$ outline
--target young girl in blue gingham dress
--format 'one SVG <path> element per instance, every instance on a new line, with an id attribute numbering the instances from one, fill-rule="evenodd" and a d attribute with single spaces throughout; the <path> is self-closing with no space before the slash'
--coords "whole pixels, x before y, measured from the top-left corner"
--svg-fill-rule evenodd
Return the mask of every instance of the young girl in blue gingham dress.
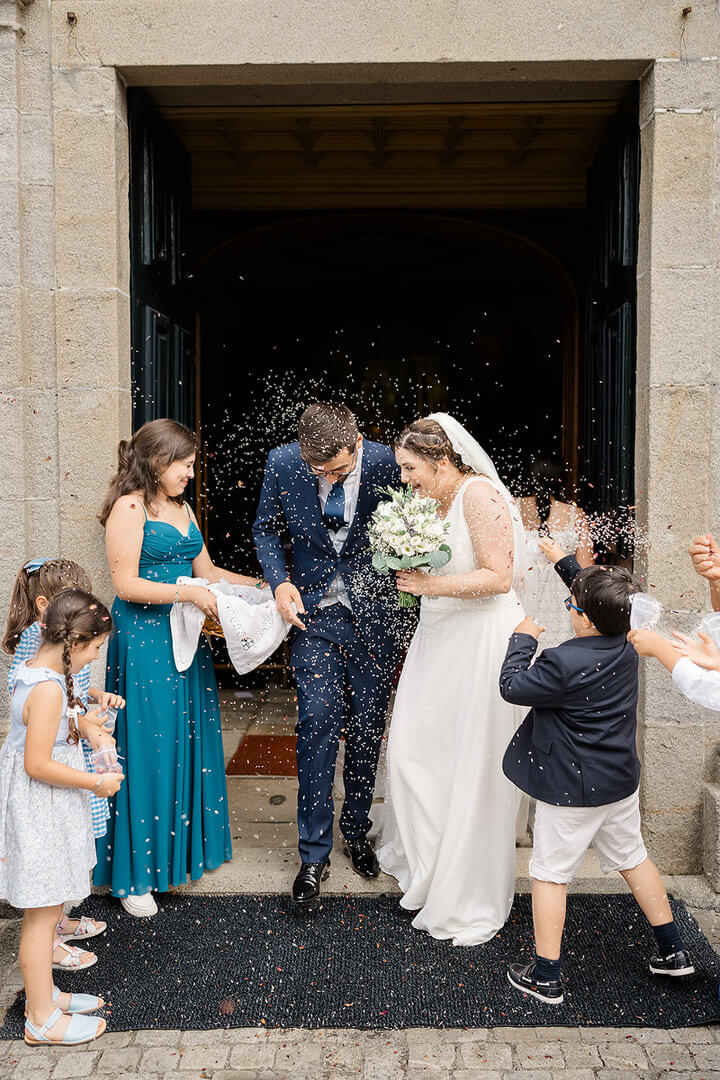
<path id="1" fill-rule="evenodd" d="M 8 688 L 12 697 L 16 674 L 24 662 L 35 657 L 40 646 L 42 628 L 41 621 L 42 615 L 49 602 L 63 589 L 76 586 L 89 591 L 91 587 L 88 576 L 78 564 L 70 560 L 37 558 L 30 561 L 18 572 L 13 591 L 6 631 L 2 644 L 3 649 L 13 657 L 8 677 Z M 83 916 L 72 930 L 65 914 L 58 927 L 54 959 L 54 967 L 75 970 L 91 966 L 97 961 L 95 955 L 66 943 L 91 938 L 104 931 L 105 924 Z M 122 705 L 122 700 L 117 696 L 100 691 L 90 686 L 90 665 L 86 665 L 74 677 L 77 698 L 87 710 L 90 697 L 102 707 Z M 93 834 L 96 839 L 105 835 L 110 814 L 107 799 L 90 795 Z M 81 743 L 87 770 L 93 772 L 92 756 L 93 749 L 84 738 Z"/>

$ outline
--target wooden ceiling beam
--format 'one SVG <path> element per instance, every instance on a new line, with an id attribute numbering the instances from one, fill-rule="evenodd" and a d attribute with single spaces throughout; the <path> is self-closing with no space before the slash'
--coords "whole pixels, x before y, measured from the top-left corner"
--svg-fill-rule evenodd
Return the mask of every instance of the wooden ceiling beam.
<path id="1" fill-rule="evenodd" d="M 315 150 L 320 132 L 312 128 L 312 123 L 310 119 L 305 117 L 297 117 L 295 121 L 295 127 L 294 132 L 302 149 L 303 159 L 306 165 L 311 168 L 317 168 L 322 155 Z"/>
<path id="2" fill-rule="evenodd" d="M 388 122 L 386 116 L 379 116 L 374 118 L 372 128 L 371 139 L 374 150 L 370 155 L 370 163 L 377 168 L 381 168 L 386 165 L 388 158 L 387 146 L 388 138 Z"/>

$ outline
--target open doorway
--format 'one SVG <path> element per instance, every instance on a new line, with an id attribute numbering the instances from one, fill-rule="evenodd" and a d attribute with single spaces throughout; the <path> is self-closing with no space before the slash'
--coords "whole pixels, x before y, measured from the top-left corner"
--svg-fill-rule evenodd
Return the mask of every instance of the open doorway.
<path id="1" fill-rule="evenodd" d="M 297 416 L 305 404 L 320 397 L 342 398 L 355 409 L 366 434 L 389 441 L 407 421 L 437 408 L 454 412 L 488 449 L 509 485 L 520 491 L 529 463 L 537 453 L 561 452 L 582 488 L 584 504 L 594 510 L 632 502 L 632 470 L 637 212 L 637 104 L 610 100 L 513 102 L 507 104 L 245 107 L 211 104 L 174 106 L 168 94 L 160 111 L 143 92 L 130 92 L 131 214 L 135 423 L 167 413 L 199 426 L 203 441 L 203 476 L 197 495 L 206 533 L 217 561 L 249 571 L 255 566 L 250 531 L 267 450 L 295 437 Z M 219 676 L 229 693 L 265 695 L 267 735 L 290 738 L 293 708 L 284 660 L 239 682 L 228 670 L 218 645 Z"/>

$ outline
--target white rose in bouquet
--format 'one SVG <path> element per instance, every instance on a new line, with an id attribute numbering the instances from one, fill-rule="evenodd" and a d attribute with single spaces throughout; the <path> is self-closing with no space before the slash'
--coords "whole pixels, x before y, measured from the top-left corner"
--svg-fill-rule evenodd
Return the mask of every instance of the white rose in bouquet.
<path id="1" fill-rule="evenodd" d="M 379 504 L 373 514 L 369 527 L 370 542 L 373 553 L 373 567 L 384 575 L 393 570 L 418 569 L 423 568 L 438 569 L 447 564 L 451 557 L 451 548 L 443 542 L 449 528 L 449 523 L 442 521 L 437 514 L 438 505 L 436 501 L 415 491 L 409 485 L 403 490 L 386 489 L 385 493 L 390 496 L 389 500 Z M 399 593 L 399 607 L 415 607 L 418 603 L 417 597 L 407 593 Z"/>

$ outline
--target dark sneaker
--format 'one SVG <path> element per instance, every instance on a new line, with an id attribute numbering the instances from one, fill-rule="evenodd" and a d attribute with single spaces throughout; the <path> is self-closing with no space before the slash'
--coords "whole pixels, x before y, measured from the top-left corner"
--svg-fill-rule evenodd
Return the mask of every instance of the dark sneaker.
<path id="1" fill-rule="evenodd" d="M 508 981 L 517 989 L 547 1004 L 558 1005 L 563 1002 L 563 990 L 561 980 L 540 981 L 536 979 L 534 974 L 536 965 L 535 960 L 527 965 L 517 964 L 509 964 L 507 974 Z"/>
<path id="2" fill-rule="evenodd" d="M 649 962 L 650 972 L 657 975 L 666 975 L 674 977 L 691 975 L 695 972 L 695 968 L 687 951 L 681 950 L 664 956 L 654 955 Z"/>

